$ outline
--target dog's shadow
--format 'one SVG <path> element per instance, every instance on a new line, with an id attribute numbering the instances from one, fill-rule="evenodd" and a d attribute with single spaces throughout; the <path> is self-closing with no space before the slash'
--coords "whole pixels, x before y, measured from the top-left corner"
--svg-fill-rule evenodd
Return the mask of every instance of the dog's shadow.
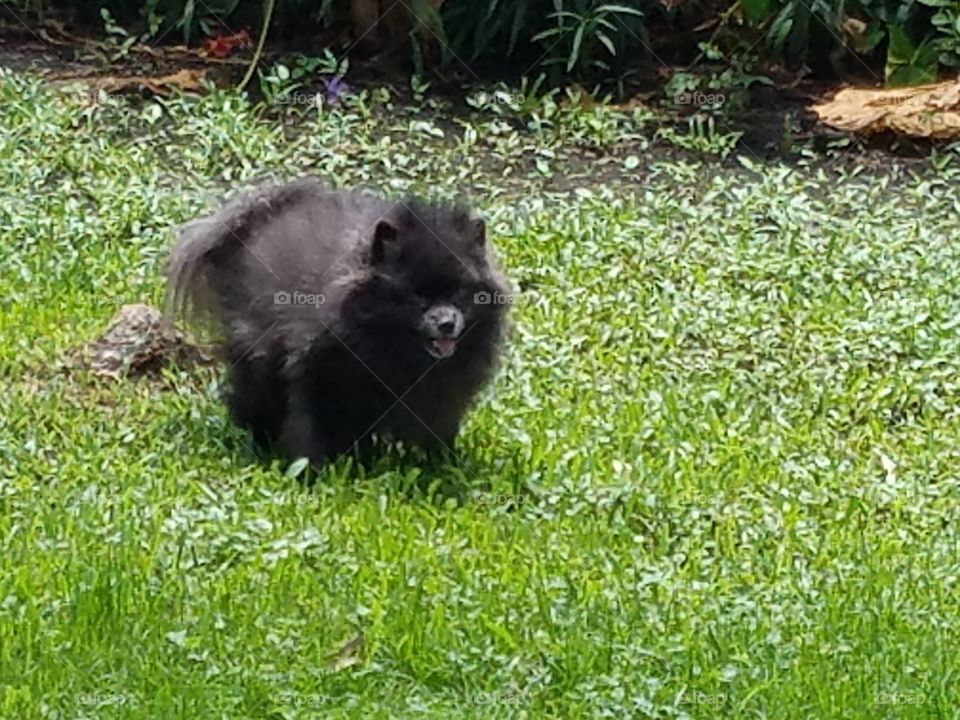
<path id="1" fill-rule="evenodd" d="M 489 483 L 480 479 L 489 476 L 492 470 L 467 452 L 447 448 L 429 451 L 379 439 L 361 449 L 355 449 L 319 466 L 311 466 L 305 458 L 291 462 L 273 448 L 256 444 L 248 433 L 235 429 L 220 440 L 224 449 L 247 462 L 275 468 L 289 478 L 295 478 L 305 489 L 312 490 L 321 485 L 377 481 L 382 488 L 410 501 L 420 500 L 442 505 L 452 500 L 458 505 L 468 505 L 477 493 L 489 488 Z"/>
<path id="2" fill-rule="evenodd" d="M 468 504 L 478 488 L 478 478 L 484 471 L 471 456 L 449 450 L 428 453 L 421 450 L 390 447 L 367 457 L 359 465 L 368 476 L 385 482 L 384 487 L 409 500 L 426 500 L 441 505 L 452 499 L 458 506 Z"/>

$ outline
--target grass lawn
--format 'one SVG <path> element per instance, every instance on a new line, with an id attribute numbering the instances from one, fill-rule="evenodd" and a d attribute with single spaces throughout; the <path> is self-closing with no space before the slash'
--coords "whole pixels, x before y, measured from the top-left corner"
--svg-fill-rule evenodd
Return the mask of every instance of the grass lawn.
<path id="1" fill-rule="evenodd" d="M 790 168 L 746 154 L 720 160 L 679 153 L 641 116 L 572 109 L 539 128 L 490 113 L 452 117 L 440 107 L 408 110 L 378 91 L 323 111 L 268 113 L 229 93 L 162 102 L 90 97 L 7 74 L 0 79 L 0 711 L 2 720 L 42 718 L 952 718 L 960 717 L 960 199 L 958 171 L 918 164 L 859 173 L 850 158 L 813 157 Z M 168 370 L 162 377 L 113 383 L 58 367 L 70 351 L 95 337 L 124 302 L 160 303 L 162 264 L 176 224 L 194 216 L 228 189 L 266 175 L 292 177 L 310 171 L 344 185 L 378 185 L 396 193 L 471 194 L 486 213 L 505 267 L 518 287 L 510 347 L 501 373 L 468 420 L 454 462 L 423 467 L 396 449 L 365 470 L 343 459 L 307 486 L 280 464 L 261 462 L 225 416 L 216 370 Z"/>

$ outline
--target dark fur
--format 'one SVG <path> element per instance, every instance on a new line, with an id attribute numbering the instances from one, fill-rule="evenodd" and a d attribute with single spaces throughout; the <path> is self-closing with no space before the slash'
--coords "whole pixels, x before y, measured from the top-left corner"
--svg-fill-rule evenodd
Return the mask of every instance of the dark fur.
<path id="1" fill-rule="evenodd" d="M 505 293 L 503 282 L 487 253 L 484 225 L 461 208 L 438 207 L 412 201 L 397 203 L 364 193 L 328 190 L 310 180 L 264 187 L 238 198 L 215 214 L 186 225 L 168 263 L 168 294 L 174 308 L 208 314 L 222 332 L 224 356 L 229 365 L 229 404 L 234 421 L 252 431 L 257 442 L 273 445 L 289 458 L 304 456 L 318 464 L 366 443 L 373 432 L 429 448 L 451 446 L 464 412 L 495 368 L 504 322 L 504 304 L 476 304 L 475 292 Z M 427 352 L 424 322 L 436 333 L 436 318 L 460 309 L 463 329 L 452 356 L 438 359 Z M 275 304 L 276 292 L 324 294 L 325 303 L 317 305 Z M 435 314 L 425 321 L 427 309 Z"/>

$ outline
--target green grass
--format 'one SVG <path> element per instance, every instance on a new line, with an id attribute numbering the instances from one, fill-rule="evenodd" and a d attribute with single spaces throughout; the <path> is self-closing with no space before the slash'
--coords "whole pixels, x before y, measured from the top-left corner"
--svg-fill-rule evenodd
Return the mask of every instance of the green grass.
<path id="1" fill-rule="evenodd" d="M 7 75 L 0 86 L 0 665 L 0 718 L 11 718 L 960 718 L 958 575 L 960 571 L 960 217 L 955 170 L 861 173 L 826 157 L 789 169 L 747 156 L 724 165 L 649 149 L 636 172 L 615 172 L 656 130 L 624 116 L 605 121 L 601 149 L 581 129 L 531 129 L 480 115 L 445 124 L 381 98 L 355 99 L 322 115 L 272 116 L 230 94 L 134 105 L 110 97 L 91 110 L 82 96 Z M 520 288 L 505 367 L 463 429 L 456 463 L 424 468 L 394 452 L 366 471 L 343 461 L 323 471 L 312 489 L 257 458 L 224 414 L 215 371 L 169 371 L 161 381 L 107 383 L 56 366 L 72 349 L 97 336 L 120 304 L 161 300 L 160 270 L 174 225 L 197 214 L 226 188 L 263 175 L 295 176 L 311 170 L 342 184 L 473 194 L 490 219 L 505 267 Z"/>

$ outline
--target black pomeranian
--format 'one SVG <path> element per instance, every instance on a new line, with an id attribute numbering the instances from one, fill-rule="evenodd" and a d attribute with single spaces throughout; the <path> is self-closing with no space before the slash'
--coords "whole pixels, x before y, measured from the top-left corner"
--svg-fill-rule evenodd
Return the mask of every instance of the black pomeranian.
<path id="1" fill-rule="evenodd" d="M 218 212 L 185 225 L 167 266 L 169 308 L 207 317 L 218 328 L 228 369 L 228 402 L 234 421 L 252 432 L 257 443 L 273 447 L 289 459 L 305 457 L 317 465 L 355 449 L 368 450 L 372 434 L 394 438 L 430 450 L 450 448 L 466 409 L 495 369 L 504 333 L 506 286 L 489 253 L 484 222 L 462 207 L 444 207 L 413 201 L 391 201 L 367 193 L 330 190 L 310 179 L 289 184 L 263 186 L 234 200 Z"/>

